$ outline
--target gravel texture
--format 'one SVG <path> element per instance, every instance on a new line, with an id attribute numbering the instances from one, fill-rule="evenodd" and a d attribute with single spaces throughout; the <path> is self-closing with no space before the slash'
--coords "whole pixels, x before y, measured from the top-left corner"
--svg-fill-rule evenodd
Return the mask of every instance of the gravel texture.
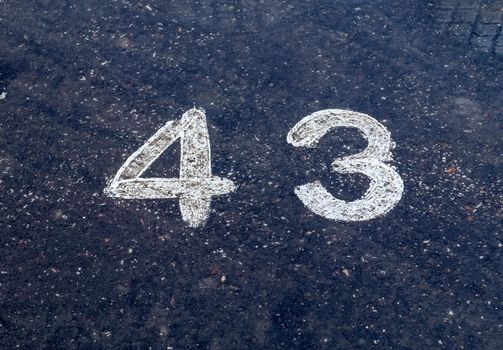
<path id="1" fill-rule="evenodd" d="M 503 191 L 503 57 L 499 49 L 500 32 L 489 30 L 490 19 L 479 20 L 487 7 L 461 23 L 483 23 L 491 44 L 476 44 L 480 34 L 458 38 L 451 34 L 460 1 L 444 1 L 394 0 L 358 1 L 202 0 L 194 1 L 2 0 L 0 6 L 0 349 L 499 349 L 503 347 L 502 277 Z M 213 198 L 209 220 L 203 228 L 189 228 L 182 220 L 176 199 L 120 200 L 104 196 L 103 190 L 129 156 L 169 120 L 177 120 L 193 106 L 206 110 L 211 145 L 213 175 L 230 179 L 238 187 L 234 193 Z M 396 145 L 393 164 L 404 181 L 404 194 L 397 206 L 384 217 L 364 222 L 345 223 L 327 220 L 310 212 L 295 195 L 294 187 L 318 180 L 338 199 L 353 200 L 360 198 L 369 184 L 365 176 L 337 174 L 329 168 L 335 158 L 363 151 L 367 143 L 357 130 L 344 127 L 325 135 L 316 149 L 296 148 L 286 142 L 288 131 L 306 115 L 328 108 L 348 109 L 371 116 L 387 127 Z M 144 175 L 150 177 L 178 177 L 180 153 L 178 144 L 167 150 Z"/>

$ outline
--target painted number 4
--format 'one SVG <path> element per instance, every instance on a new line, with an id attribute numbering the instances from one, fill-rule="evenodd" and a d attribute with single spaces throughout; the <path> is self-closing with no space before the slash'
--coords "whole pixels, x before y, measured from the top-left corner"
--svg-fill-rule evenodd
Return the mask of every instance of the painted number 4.
<path id="1" fill-rule="evenodd" d="M 192 109 L 184 113 L 180 121 L 169 121 L 160 129 L 139 149 L 130 156 L 109 184 L 105 191 L 108 196 L 130 199 L 178 198 L 182 217 L 191 227 L 203 226 L 209 216 L 211 197 L 233 192 L 236 187 L 232 181 L 212 175 L 210 146 L 206 118 L 204 111 Z M 287 137 L 287 142 L 297 147 L 314 147 L 321 138 L 331 129 L 339 127 L 351 127 L 360 130 L 368 142 L 367 148 L 358 154 L 335 160 L 332 165 L 333 170 L 342 173 L 362 173 L 370 179 L 369 188 L 361 199 L 348 202 L 333 197 L 318 181 L 294 188 L 296 195 L 313 212 L 328 219 L 340 221 L 360 221 L 369 220 L 385 214 L 393 208 L 401 198 L 403 191 L 403 181 L 393 168 L 384 163 L 391 161 L 392 140 L 389 133 L 383 125 L 368 115 L 345 110 L 331 109 L 317 112 L 304 118 L 291 129 Z M 181 161 L 179 178 L 142 178 L 141 176 L 156 159 L 177 139 L 181 139 Z"/>
<path id="2" fill-rule="evenodd" d="M 160 129 L 141 147 L 129 157 L 112 180 L 105 192 L 110 196 L 131 199 L 179 198 L 179 204 L 183 220 L 191 227 L 203 226 L 209 216 L 211 197 L 225 194 L 235 190 L 235 186 L 232 181 L 211 175 L 211 152 L 206 117 L 203 111 L 196 109 L 192 109 L 184 113 L 180 121 L 169 121 Z M 144 178 L 140 177 L 150 166 L 172 143 L 181 138 L 181 153 L 180 178 Z"/>

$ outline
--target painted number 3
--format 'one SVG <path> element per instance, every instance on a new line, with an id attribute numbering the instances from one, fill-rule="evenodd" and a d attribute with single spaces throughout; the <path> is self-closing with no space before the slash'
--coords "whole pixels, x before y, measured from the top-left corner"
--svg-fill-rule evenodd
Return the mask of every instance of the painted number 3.
<path id="1" fill-rule="evenodd" d="M 128 199 L 145 199 L 178 198 L 183 220 L 191 227 L 203 226 L 209 216 L 211 197 L 233 192 L 236 187 L 232 181 L 212 175 L 210 145 L 206 117 L 202 110 L 192 109 L 184 113 L 180 121 L 169 121 L 160 129 L 141 147 L 129 157 L 106 188 L 105 193 L 110 196 Z M 304 204 L 313 212 L 328 219 L 340 221 L 365 221 L 384 215 L 392 209 L 401 198 L 403 190 L 403 181 L 393 168 L 384 163 L 391 161 L 392 140 L 389 133 L 383 125 L 368 115 L 345 110 L 331 109 L 316 112 L 304 118 L 291 129 L 286 141 L 296 147 L 315 147 L 318 141 L 330 130 L 339 127 L 349 127 L 359 129 L 368 142 L 367 148 L 361 153 L 333 161 L 332 170 L 342 173 L 362 173 L 370 179 L 369 188 L 361 199 L 349 202 L 335 198 L 317 181 L 296 187 L 294 192 Z M 181 139 L 181 161 L 179 178 L 142 178 L 141 176 L 156 159 L 177 139 Z"/>

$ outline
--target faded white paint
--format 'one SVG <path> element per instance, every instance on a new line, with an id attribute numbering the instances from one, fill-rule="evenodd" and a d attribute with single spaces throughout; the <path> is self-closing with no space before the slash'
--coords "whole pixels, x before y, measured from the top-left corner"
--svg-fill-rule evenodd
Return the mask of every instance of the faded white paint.
<path id="1" fill-rule="evenodd" d="M 296 147 L 315 147 L 320 139 L 333 128 L 342 127 L 351 127 L 360 130 L 368 143 L 366 149 L 360 153 L 335 160 L 332 164 L 332 170 L 341 173 L 362 173 L 370 179 L 370 185 L 363 198 L 350 202 L 344 201 L 334 197 L 317 181 L 296 187 L 295 192 L 298 197 L 310 210 L 319 215 L 329 219 L 341 221 L 365 221 L 384 215 L 394 208 L 403 195 L 403 181 L 397 172 L 392 168 L 384 163 L 392 160 L 390 149 L 393 147 L 390 134 L 384 126 L 368 115 L 347 110 L 329 109 L 316 112 L 304 118 L 293 127 L 288 134 L 286 141 Z"/>
<path id="2" fill-rule="evenodd" d="M 119 170 L 104 192 L 109 196 L 130 199 L 145 199 L 178 198 L 182 217 L 191 227 L 203 226 L 209 216 L 211 197 L 233 192 L 236 187 L 232 181 L 212 175 L 211 166 L 211 152 L 206 117 L 203 111 L 195 108 L 184 113 L 180 121 L 169 121 L 160 129 L 141 147 L 131 155 Z M 181 138 L 181 153 L 180 178 L 144 178 L 140 177 L 165 150 L 177 140 Z"/>

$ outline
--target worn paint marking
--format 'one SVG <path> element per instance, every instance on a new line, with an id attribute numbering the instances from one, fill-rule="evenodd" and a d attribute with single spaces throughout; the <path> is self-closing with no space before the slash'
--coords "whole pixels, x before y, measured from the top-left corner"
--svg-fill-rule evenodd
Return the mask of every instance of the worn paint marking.
<path id="1" fill-rule="evenodd" d="M 365 221 L 384 215 L 394 208 L 401 198 L 404 187 L 401 177 L 394 169 L 384 163 L 392 160 L 391 149 L 393 145 L 390 134 L 386 128 L 376 120 L 368 115 L 347 110 L 329 109 L 316 112 L 302 119 L 288 133 L 287 142 L 296 147 L 315 147 L 320 139 L 333 128 L 342 127 L 351 127 L 360 130 L 368 143 L 366 149 L 360 153 L 335 160 L 332 164 L 332 170 L 341 173 L 362 173 L 370 179 L 370 185 L 363 198 L 350 202 L 338 199 L 333 196 L 317 181 L 296 187 L 295 192 L 299 199 L 313 212 L 326 218 L 339 221 Z"/>
<path id="2" fill-rule="evenodd" d="M 191 227 L 198 227 L 204 225 L 209 216 L 211 197 L 231 193 L 236 187 L 232 181 L 212 175 L 211 164 L 211 149 L 205 113 L 201 110 L 195 108 L 184 113 L 180 121 L 169 121 L 161 128 L 143 145 L 129 157 L 106 188 L 105 192 L 108 196 L 129 199 L 147 199 L 178 198 L 183 220 Z M 181 139 L 181 153 L 180 178 L 141 178 L 141 176 L 162 153 L 178 139 Z"/>

